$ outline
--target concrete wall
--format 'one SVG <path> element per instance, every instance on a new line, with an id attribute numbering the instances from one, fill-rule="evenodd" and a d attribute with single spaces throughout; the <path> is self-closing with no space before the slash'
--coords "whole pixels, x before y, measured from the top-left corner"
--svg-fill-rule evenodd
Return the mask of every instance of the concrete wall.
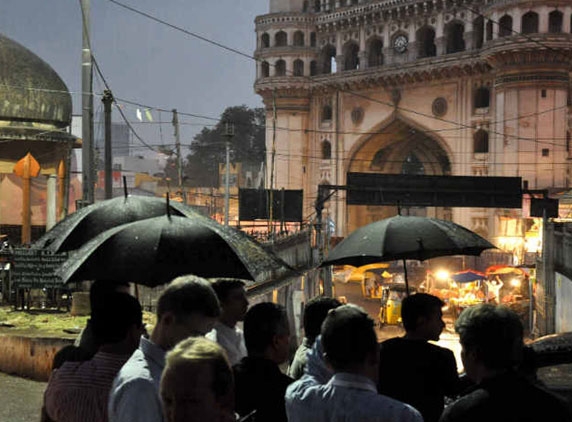
<path id="1" fill-rule="evenodd" d="M 29 378 L 40 381 L 47 381 L 51 371 L 54 355 L 62 348 L 73 343 L 73 339 L 49 338 L 35 338 L 19 336 L 0 335 L 0 371 L 3 372 Z"/>

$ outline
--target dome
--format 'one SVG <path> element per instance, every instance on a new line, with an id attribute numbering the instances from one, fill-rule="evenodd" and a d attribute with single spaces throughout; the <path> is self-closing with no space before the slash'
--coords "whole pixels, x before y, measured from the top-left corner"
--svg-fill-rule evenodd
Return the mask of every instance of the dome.
<path id="1" fill-rule="evenodd" d="M 16 42 L 0 34 L 0 120 L 28 123 L 46 123 L 61 127 L 69 126 L 71 119 L 72 105 L 71 96 L 65 84 L 51 66 L 29 50 Z"/>

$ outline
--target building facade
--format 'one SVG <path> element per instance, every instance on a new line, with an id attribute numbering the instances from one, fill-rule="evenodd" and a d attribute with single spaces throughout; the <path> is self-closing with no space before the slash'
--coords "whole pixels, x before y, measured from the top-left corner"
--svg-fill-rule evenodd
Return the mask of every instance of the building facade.
<path id="1" fill-rule="evenodd" d="M 256 92 L 262 96 L 267 112 L 267 187 L 304 190 L 304 213 L 311 218 L 319 184 L 345 185 L 347 172 L 472 176 L 499 176 L 522 177 L 524 189 L 566 189 L 570 187 L 570 78 L 572 51 L 572 3 L 564 0 L 377 0 L 270 0 L 269 14 L 256 17 L 257 55 Z M 451 219 L 511 250 L 522 252 L 527 225 L 521 210 L 428 207 L 405 210 L 409 213 Z M 360 226 L 396 213 L 395 207 L 345 205 L 345 191 L 339 191 L 327 202 L 325 211 L 335 222 L 336 235 L 343 236 Z"/>

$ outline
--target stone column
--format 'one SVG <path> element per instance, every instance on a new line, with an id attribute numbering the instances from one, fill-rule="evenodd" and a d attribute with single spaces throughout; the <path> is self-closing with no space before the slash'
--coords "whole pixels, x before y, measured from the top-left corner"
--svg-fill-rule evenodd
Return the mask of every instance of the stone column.
<path id="1" fill-rule="evenodd" d="M 57 174 L 50 174 L 47 179 L 46 205 L 46 231 L 48 231 L 55 225 L 57 220 L 56 217 L 57 212 L 56 208 L 57 198 Z"/>
<path id="2" fill-rule="evenodd" d="M 446 54 L 446 38 L 443 36 L 440 37 L 435 39 L 436 51 L 436 55 L 439 56 Z"/>
<path id="3" fill-rule="evenodd" d="M 335 59 L 336 61 L 336 72 L 334 73 L 339 73 L 343 71 L 344 69 L 344 60 L 345 56 L 343 55 L 338 54 Z"/>

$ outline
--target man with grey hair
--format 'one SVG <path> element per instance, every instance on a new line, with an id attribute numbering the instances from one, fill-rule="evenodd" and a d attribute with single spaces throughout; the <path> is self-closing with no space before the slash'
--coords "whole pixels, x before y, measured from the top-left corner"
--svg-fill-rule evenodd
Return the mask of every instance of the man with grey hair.
<path id="1" fill-rule="evenodd" d="M 482 304 L 464 310 L 454 325 L 459 334 L 462 348 L 461 356 L 467 376 L 476 384 L 470 392 L 445 409 L 439 422 L 469 422 L 486 421 L 491 422 L 512 421 L 519 422 L 543 420 L 548 419 L 553 422 L 571 421 L 572 417 L 564 402 L 557 397 L 518 373 L 516 369 L 521 362 L 524 350 L 523 337 L 523 327 L 518 315 L 506 307 L 489 304 Z"/>
<path id="2" fill-rule="evenodd" d="M 212 329 L 220 313 L 220 307 L 216 294 L 207 280 L 191 275 L 185 275 L 173 280 L 159 298 L 157 305 L 157 322 L 149 339 L 141 336 L 140 345 L 120 371 L 115 379 L 110 393 L 108 409 L 110 422 L 163 422 L 162 409 L 159 393 L 161 374 L 164 368 L 166 352 L 172 349 L 177 343 L 191 336 L 203 336 Z"/>

